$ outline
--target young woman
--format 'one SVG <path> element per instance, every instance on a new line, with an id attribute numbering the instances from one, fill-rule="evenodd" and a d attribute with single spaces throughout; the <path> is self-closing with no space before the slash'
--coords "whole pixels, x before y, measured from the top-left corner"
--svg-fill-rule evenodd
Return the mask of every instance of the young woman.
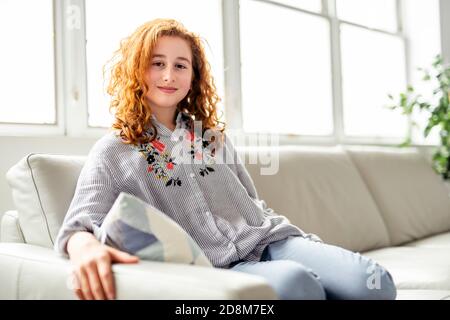
<path id="1" fill-rule="evenodd" d="M 113 60 L 108 91 L 112 98 L 111 107 L 115 112 L 115 121 L 110 132 L 94 145 L 81 172 L 73 199 L 55 244 L 57 252 L 70 256 L 80 287 L 74 290 L 80 299 L 113 299 L 115 295 L 111 263 L 137 263 L 138 258 L 102 244 L 98 241 L 100 225 L 120 192 L 133 194 L 167 214 L 192 236 L 215 267 L 231 269 L 265 277 L 281 299 L 393 299 L 397 295 L 390 273 L 372 260 L 342 248 L 326 244 L 314 234 L 307 234 L 271 209 L 258 196 L 251 178 L 226 135 L 224 124 L 217 119 L 216 108 L 219 99 L 200 38 L 173 20 L 157 19 L 140 26 L 132 35 L 123 41 Z M 195 161 L 187 162 L 173 156 L 173 151 L 180 144 L 179 137 L 188 142 L 188 156 Z M 373 289 L 369 279 L 376 276 L 378 285 Z M 219 155 L 223 156 L 234 161 L 217 161 Z M 200 124 L 202 128 L 197 135 L 194 124 Z M 206 137 L 209 130 L 214 133 Z"/>

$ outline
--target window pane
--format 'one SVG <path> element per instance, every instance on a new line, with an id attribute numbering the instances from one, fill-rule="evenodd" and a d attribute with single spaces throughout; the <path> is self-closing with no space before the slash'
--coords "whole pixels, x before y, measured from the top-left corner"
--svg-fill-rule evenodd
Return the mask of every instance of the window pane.
<path id="1" fill-rule="evenodd" d="M 0 32 L 1 40 L 4 45 L 0 51 L 0 83 L 1 93 L 0 122 L 15 123 L 48 124 L 56 124 L 54 62 L 53 25 L 53 9 L 51 0 L 1 0 L 0 5 Z"/>
<path id="2" fill-rule="evenodd" d="M 330 54 L 329 41 L 329 26 L 326 20 L 318 17 L 268 4 L 251 1 L 243 1 L 240 8 L 241 44 L 241 68 L 244 130 L 250 132 L 262 132 L 287 134 L 326 135 L 332 133 L 332 103 Z"/>
<path id="3" fill-rule="evenodd" d="M 283 4 L 290 5 L 290 6 L 298 8 L 315 12 L 320 12 L 321 10 L 321 0 L 274 0 L 274 2 L 277 2 Z"/>
<path id="4" fill-rule="evenodd" d="M 156 18 L 173 18 L 183 23 L 187 29 L 200 34 L 207 42 L 205 46 L 208 59 L 212 67 L 213 73 L 220 96 L 223 96 L 223 59 L 221 19 L 221 5 L 219 0 L 210 0 L 206 1 L 200 0 L 168 0 L 164 1 L 150 0 L 98 0 L 94 1 L 86 1 L 86 20 L 88 83 L 88 94 L 89 126 L 96 126 L 109 127 L 113 118 L 109 113 L 109 98 L 105 90 L 108 80 L 103 80 L 102 68 L 119 46 L 120 40 L 130 35 L 137 27 L 143 23 Z M 107 14 L 104 13 L 107 7 Z"/>
<path id="5" fill-rule="evenodd" d="M 387 93 L 395 93 L 404 90 L 406 84 L 405 77 L 404 46 L 400 38 L 347 25 L 341 25 L 342 43 L 342 67 L 345 134 L 353 136 L 403 137 L 406 131 L 407 122 L 404 116 L 384 107 L 388 102 Z"/>
<path id="6" fill-rule="evenodd" d="M 374 28 L 382 29 L 387 31 L 396 32 L 397 28 L 396 7 L 396 0 L 337 0 L 336 5 L 338 18 L 351 22 Z"/>

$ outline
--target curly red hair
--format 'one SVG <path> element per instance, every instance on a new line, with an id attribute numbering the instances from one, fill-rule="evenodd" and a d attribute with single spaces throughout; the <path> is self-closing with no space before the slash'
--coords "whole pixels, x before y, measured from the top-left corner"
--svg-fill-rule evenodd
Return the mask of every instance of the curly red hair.
<path id="1" fill-rule="evenodd" d="M 216 92 L 216 87 L 211 72 L 211 67 L 207 60 L 202 42 L 199 36 L 189 31 L 178 21 L 171 19 L 155 19 L 144 24 L 137 28 L 133 34 L 121 41 L 120 47 L 114 54 L 110 62 L 110 80 L 106 92 L 111 96 L 110 111 L 115 111 L 115 120 L 111 128 L 119 131 L 123 142 L 127 144 L 134 144 L 147 143 L 153 140 L 157 134 L 157 130 L 151 121 L 152 111 L 145 98 L 148 88 L 144 80 L 144 73 L 149 67 L 153 51 L 159 38 L 163 36 L 170 36 L 179 37 L 189 42 L 192 53 L 193 78 L 191 89 L 186 97 L 178 103 L 177 109 L 191 115 L 195 121 L 201 121 L 203 130 L 216 129 L 223 133 L 225 129 L 225 123 L 219 120 L 216 109 L 217 103 L 221 100 Z M 151 127 L 152 135 L 146 134 Z M 219 127 L 219 123 L 223 123 L 223 127 Z"/>

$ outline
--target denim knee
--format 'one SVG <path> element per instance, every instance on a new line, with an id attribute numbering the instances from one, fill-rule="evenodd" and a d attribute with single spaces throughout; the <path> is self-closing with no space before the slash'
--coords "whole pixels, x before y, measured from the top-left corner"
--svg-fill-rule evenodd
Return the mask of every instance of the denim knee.
<path id="1" fill-rule="evenodd" d="M 316 275 L 310 270 L 298 263 L 290 261 L 279 261 L 279 263 L 283 263 L 283 274 L 279 276 L 277 281 L 273 285 L 279 299 L 284 300 L 322 300 L 326 299 L 325 291 L 317 275 Z"/>
<path id="2" fill-rule="evenodd" d="M 359 279 L 355 279 L 353 286 L 354 299 L 371 300 L 393 300 L 396 298 L 397 292 L 395 284 L 391 275 L 386 269 L 376 263 L 369 266 L 366 271 Z"/>
<path id="3" fill-rule="evenodd" d="M 367 287 L 372 288 L 371 292 L 367 299 L 390 300 L 395 300 L 397 295 L 397 290 L 395 284 L 391 275 L 386 269 L 380 266 L 377 266 L 379 274 L 379 282 L 374 281 L 367 281 Z M 376 284 L 374 287 L 374 282 Z"/>

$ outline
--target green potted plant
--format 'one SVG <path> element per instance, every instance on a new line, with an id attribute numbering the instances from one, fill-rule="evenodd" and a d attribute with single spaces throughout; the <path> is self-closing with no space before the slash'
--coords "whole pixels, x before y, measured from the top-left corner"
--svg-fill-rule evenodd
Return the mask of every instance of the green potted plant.
<path id="1" fill-rule="evenodd" d="M 450 98 L 450 65 L 444 63 L 441 56 L 437 55 L 434 60 L 430 69 L 425 69 L 419 68 L 423 75 L 422 81 L 433 81 L 433 87 L 432 98 L 427 99 L 417 93 L 411 85 L 408 85 L 405 92 L 402 92 L 396 97 L 390 94 L 388 96 L 392 103 L 386 107 L 392 110 L 400 109 L 404 115 L 410 117 L 413 112 L 417 110 L 420 112 L 426 112 L 428 117 L 428 121 L 423 133 L 424 137 L 427 137 L 432 129 L 437 126 L 439 127 L 440 144 L 437 149 L 433 154 L 433 168 L 446 180 L 450 178 L 450 106 L 449 102 Z M 411 145 L 411 132 L 409 132 L 405 140 L 398 146 L 403 147 Z M 416 122 L 412 120 L 412 126 L 419 127 Z"/>

